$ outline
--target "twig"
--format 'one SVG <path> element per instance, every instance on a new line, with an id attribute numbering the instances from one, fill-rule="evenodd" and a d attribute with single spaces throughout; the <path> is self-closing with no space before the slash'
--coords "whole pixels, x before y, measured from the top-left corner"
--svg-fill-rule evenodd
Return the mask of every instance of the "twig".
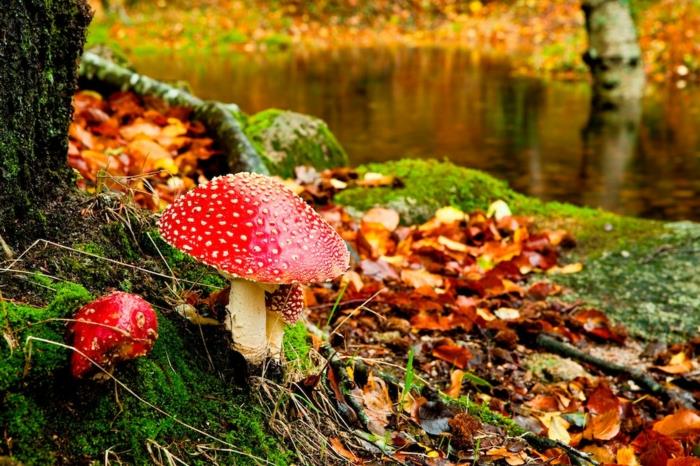
<path id="1" fill-rule="evenodd" d="M 694 409 L 693 403 L 688 400 L 693 398 L 684 396 L 683 391 L 679 389 L 673 390 L 665 387 L 659 383 L 649 374 L 641 370 L 627 367 L 598 357 L 585 352 L 568 343 L 559 340 L 547 334 L 541 334 L 536 338 L 537 345 L 549 351 L 587 363 L 595 366 L 602 371 L 612 375 L 619 375 L 627 377 L 649 392 L 664 396 L 669 399 L 676 401 L 687 408 Z"/>

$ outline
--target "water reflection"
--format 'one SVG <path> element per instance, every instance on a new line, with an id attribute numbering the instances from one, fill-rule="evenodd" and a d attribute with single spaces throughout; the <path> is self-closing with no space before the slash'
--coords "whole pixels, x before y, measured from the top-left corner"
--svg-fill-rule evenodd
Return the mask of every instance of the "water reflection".
<path id="1" fill-rule="evenodd" d="M 316 115 L 326 120 L 348 151 L 354 163 L 413 157 L 447 158 L 461 165 L 482 169 L 508 180 L 516 189 L 539 197 L 602 207 L 624 213 L 665 219 L 700 218 L 700 90 L 657 90 L 646 97 L 636 117 L 589 118 L 590 94 L 586 83 L 547 82 L 532 78 L 515 77 L 507 59 L 459 49 L 357 49 L 311 54 L 290 54 L 267 56 L 192 57 L 142 58 L 136 64 L 141 71 L 162 79 L 185 79 L 201 97 L 236 102 L 247 112 L 252 113 L 273 106 Z"/>

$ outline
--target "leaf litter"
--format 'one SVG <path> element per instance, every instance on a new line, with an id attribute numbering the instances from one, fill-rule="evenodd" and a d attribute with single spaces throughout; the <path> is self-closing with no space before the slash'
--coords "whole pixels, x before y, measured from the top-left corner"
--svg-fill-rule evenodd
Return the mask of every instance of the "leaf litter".
<path id="1" fill-rule="evenodd" d="M 567 291 L 547 278 L 551 273 L 579 273 L 582 263 L 566 263 L 565 250 L 575 247 L 575 241 L 566 231 L 538 228 L 531 219 L 512 214 L 508 206 L 499 200 L 486 212 L 465 212 L 447 205 L 423 225 L 402 225 L 397 211 L 376 207 L 357 217 L 332 202 L 335 192 L 355 186 L 374 187 L 402 186 L 400 179 L 377 173 L 360 174 L 347 167 L 321 172 L 298 166 L 296 179 L 284 182 L 315 207 L 349 244 L 354 256 L 351 270 L 331 284 L 314 285 L 306 290 L 306 300 L 315 349 L 343 362 L 323 366 L 319 372 L 295 383 L 311 401 L 320 390 L 334 401 L 345 431 L 328 437 L 329 447 L 341 460 L 360 465 L 374 462 L 416 464 L 571 464 L 570 446 L 602 464 L 654 466 L 700 465 L 700 416 L 698 412 L 700 339 L 641 353 L 622 327 L 610 321 L 604 313 L 583 303 L 565 303 L 558 298 Z M 70 132 L 69 163 L 83 176 L 78 185 L 89 190 L 109 189 L 135 193 L 134 200 L 143 207 L 156 211 L 197 183 L 207 181 L 205 162 L 218 154 L 200 122 L 189 121 L 189 112 L 129 93 L 117 93 L 105 98 L 89 90 L 76 94 L 74 119 Z M 545 380 L 523 362 L 534 353 L 544 353 L 536 342 L 539 334 L 548 334 L 588 352 L 601 354 L 630 353 L 632 347 L 641 359 L 635 364 L 664 386 L 674 384 L 690 394 L 691 408 L 642 389 L 625 375 L 608 376 L 603 368 L 586 364 L 587 373 L 569 380 Z M 464 410 L 464 399 L 512 419 L 521 429 L 557 442 L 554 447 L 536 448 L 502 422 L 489 423 Z M 191 296 L 186 299 L 201 312 L 216 318 L 228 293 L 219 291 L 209 296 Z"/>

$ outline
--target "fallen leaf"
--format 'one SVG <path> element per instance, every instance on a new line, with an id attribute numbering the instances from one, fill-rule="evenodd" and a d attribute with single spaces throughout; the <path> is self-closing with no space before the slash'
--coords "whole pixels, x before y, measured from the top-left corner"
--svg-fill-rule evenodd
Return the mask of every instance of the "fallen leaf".
<path id="1" fill-rule="evenodd" d="M 551 275 L 564 274 L 572 274 L 581 272 L 583 269 L 583 263 L 573 263 L 562 266 L 553 266 L 547 270 L 547 274 Z"/>
<path id="2" fill-rule="evenodd" d="M 415 288 L 419 288 L 426 286 L 433 288 L 440 288 L 443 284 L 443 278 L 439 275 L 433 274 L 423 269 L 412 270 L 406 269 L 401 272 L 401 278 L 406 284 Z"/>
<path id="3" fill-rule="evenodd" d="M 571 441 L 571 437 L 568 431 L 570 424 L 558 413 L 546 413 L 537 417 L 548 430 L 547 434 L 549 439 L 560 441 L 568 445 Z"/>
<path id="4" fill-rule="evenodd" d="M 338 454 L 350 462 L 356 464 L 361 464 L 360 458 L 356 456 L 353 452 L 346 448 L 340 439 L 336 437 L 331 437 L 330 442 L 332 449 Z"/>
<path id="5" fill-rule="evenodd" d="M 495 200 L 488 208 L 487 213 L 487 217 L 492 217 L 499 221 L 506 217 L 512 216 L 512 212 L 506 202 L 502 200 Z"/>
<path id="6" fill-rule="evenodd" d="M 665 417 L 653 424 L 653 430 L 670 437 L 681 437 L 689 435 L 696 435 L 700 434 L 700 416 L 697 411 L 686 409 L 681 409 L 675 413 Z"/>
<path id="7" fill-rule="evenodd" d="M 671 374 L 683 374 L 689 372 L 693 369 L 693 362 L 687 356 L 684 352 L 679 352 L 673 356 L 670 360 L 668 365 L 656 366 L 658 370 Z"/>
<path id="8" fill-rule="evenodd" d="M 625 466 L 640 466 L 636 456 L 634 450 L 631 446 L 622 446 L 617 450 L 616 457 L 616 463 Z"/>
<path id="9" fill-rule="evenodd" d="M 499 319 L 504 320 L 515 320 L 520 318 L 520 312 L 518 309 L 503 307 L 498 309 L 493 312 Z"/>
<path id="10" fill-rule="evenodd" d="M 448 362 L 460 369 L 464 369 L 468 366 L 469 362 L 472 358 L 472 354 L 467 348 L 457 344 L 452 340 L 448 338 L 445 338 L 438 343 L 433 349 L 432 353 L 435 357 Z"/>
<path id="11" fill-rule="evenodd" d="M 449 396 L 453 398 L 457 398 L 461 395 L 462 387 L 462 382 L 464 378 L 464 371 L 457 369 L 452 371 L 450 376 L 451 380 L 450 387 L 444 392 Z"/>

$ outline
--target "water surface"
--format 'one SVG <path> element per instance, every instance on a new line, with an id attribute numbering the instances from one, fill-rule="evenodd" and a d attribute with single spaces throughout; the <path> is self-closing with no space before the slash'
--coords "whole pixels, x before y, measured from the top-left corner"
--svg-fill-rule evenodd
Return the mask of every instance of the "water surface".
<path id="1" fill-rule="evenodd" d="M 639 114 L 586 131 L 589 120 L 589 90 L 586 83 L 553 82 L 517 75 L 507 59 L 462 49 L 406 48 L 398 49 L 358 49 L 300 54 L 296 53 L 260 56 L 143 57 L 136 60 L 137 69 L 159 79 L 188 81 L 199 97 L 237 103 L 247 114 L 274 107 L 316 115 L 326 120 L 349 154 L 353 164 L 411 157 L 445 158 L 464 166 L 481 169 L 508 181 L 516 190 L 542 198 L 605 208 L 622 213 L 662 219 L 700 219 L 700 90 L 650 89 Z"/>

